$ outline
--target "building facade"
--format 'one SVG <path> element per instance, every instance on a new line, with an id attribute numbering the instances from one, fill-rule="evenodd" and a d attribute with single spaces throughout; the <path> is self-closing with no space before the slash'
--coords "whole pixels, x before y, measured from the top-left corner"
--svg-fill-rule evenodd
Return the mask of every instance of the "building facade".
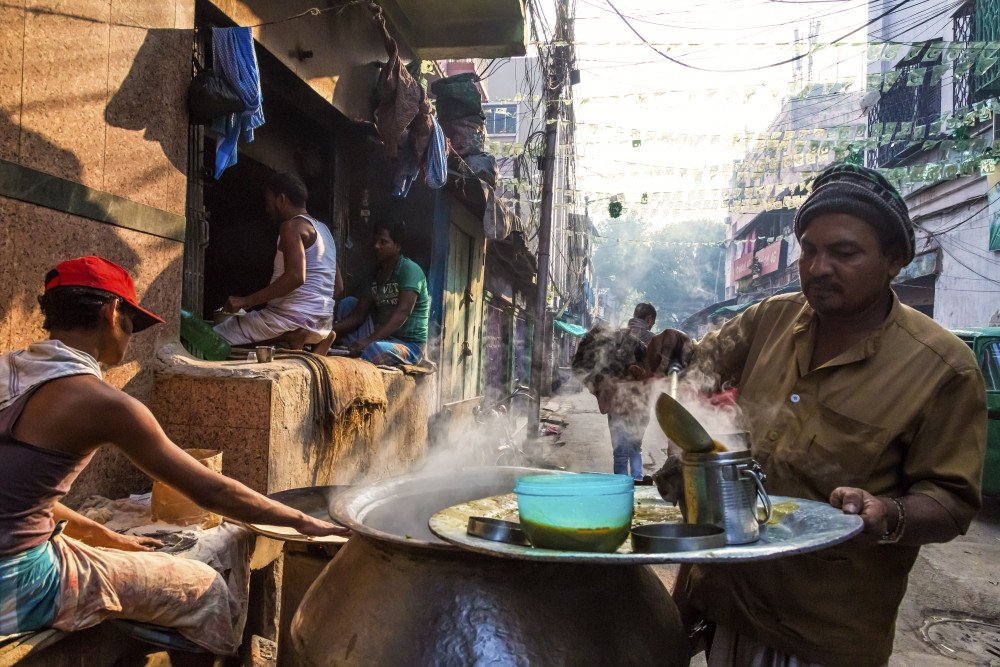
<path id="1" fill-rule="evenodd" d="M 918 257 L 906 270 L 897 288 L 900 298 L 928 314 L 947 328 L 986 326 L 1000 321 L 1000 267 L 997 256 L 1000 246 L 993 237 L 996 229 L 995 180 L 983 160 L 991 165 L 994 125 L 992 110 L 999 91 L 995 67 L 988 67 L 988 46 L 1000 33 L 1000 23 L 996 3 L 970 0 L 949 11 L 924 16 L 908 5 L 877 19 L 869 28 L 868 90 L 873 103 L 868 112 L 868 141 L 878 145 L 866 153 L 866 163 L 898 181 L 916 227 Z M 868 7 L 873 20 L 884 12 L 874 1 Z"/>

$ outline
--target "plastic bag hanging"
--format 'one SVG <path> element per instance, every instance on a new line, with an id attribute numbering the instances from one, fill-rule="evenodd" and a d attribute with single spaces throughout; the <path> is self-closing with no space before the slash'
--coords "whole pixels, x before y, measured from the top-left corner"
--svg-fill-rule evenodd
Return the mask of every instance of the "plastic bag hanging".
<path id="1" fill-rule="evenodd" d="M 432 130 L 427 159 L 427 185 L 435 190 L 446 185 L 448 172 L 447 161 L 447 145 L 445 135 L 436 118 L 431 115 Z"/>

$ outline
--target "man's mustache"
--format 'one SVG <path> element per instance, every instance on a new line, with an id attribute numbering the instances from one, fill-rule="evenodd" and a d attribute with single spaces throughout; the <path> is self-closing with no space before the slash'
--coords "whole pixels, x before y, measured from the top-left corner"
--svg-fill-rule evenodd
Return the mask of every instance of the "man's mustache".
<path id="1" fill-rule="evenodd" d="M 805 285 L 806 290 L 817 289 L 829 291 L 844 292 L 843 287 L 838 283 L 828 278 L 822 277 L 809 280 Z"/>

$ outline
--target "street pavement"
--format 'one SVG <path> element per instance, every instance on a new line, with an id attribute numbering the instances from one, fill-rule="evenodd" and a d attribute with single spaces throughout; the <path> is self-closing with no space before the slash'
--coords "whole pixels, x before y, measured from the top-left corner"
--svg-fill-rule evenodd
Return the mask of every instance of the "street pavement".
<path id="1" fill-rule="evenodd" d="M 908 592 L 900 608 L 893 655 L 889 664 L 894 667 L 929 667 L 970 664 L 1000 667 L 1000 498 L 986 498 L 984 507 L 967 534 L 949 543 L 924 546 L 910 576 Z M 548 398 L 543 407 L 543 417 L 555 424 L 564 423 L 559 434 L 541 438 L 537 454 L 542 461 L 576 472 L 612 472 L 611 444 L 606 417 L 599 413 L 595 399 L 587 392 L 570 390 Z M 655 472 L 667 457 L 667 440 L 652 418 L 643 443 L 643 465 L 645 474 Z M 678 566 L 664 565 L 653 568 L 669 590 L 672 586 Z M 697 656 L 691 665 L 704 665 L 704 656 Z"/>

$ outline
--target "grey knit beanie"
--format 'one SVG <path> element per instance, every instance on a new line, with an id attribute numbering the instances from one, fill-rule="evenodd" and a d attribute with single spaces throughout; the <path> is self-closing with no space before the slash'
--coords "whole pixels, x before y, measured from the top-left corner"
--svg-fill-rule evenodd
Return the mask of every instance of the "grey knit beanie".
<path id="1" fill-rule="evenodd" d="M 915 240 L 913 226 L 904 200 L 895 188 L 878 172 L 861 166 L 842 163 L 829 166 L 814 180 L 812 192 L 796 213 L 794 227 L 796 238 L 800 239 L 809 223 L 817 216 L 828 213 L 845 213 L 864 220 L 874 227 L 885 250 L 896 245 L 902 249 L 904 262 L 908 264 L 914 257 Z"/>

